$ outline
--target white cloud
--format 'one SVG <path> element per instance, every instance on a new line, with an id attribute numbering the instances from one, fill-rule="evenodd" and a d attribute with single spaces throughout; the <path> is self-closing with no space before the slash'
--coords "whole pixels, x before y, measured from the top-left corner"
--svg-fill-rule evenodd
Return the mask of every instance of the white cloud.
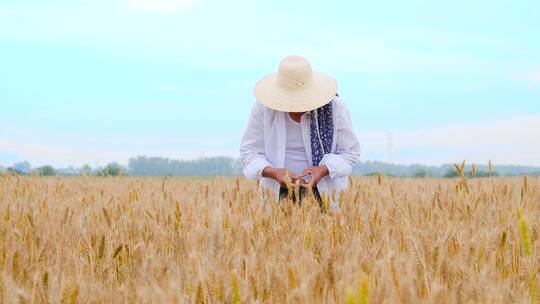
<path id="1" fill-rule="evenodd" d="M 491 160 L 499 164 L 509 164 L 540 165 L 540 115 L 523 116 L 476 123 L 444 125 L 423 129 L 394 131 L 394 161 L 401 163 L 420 163 L 437 164 L 453 162 L 458 162 L 464 159 L 470 162 L 485 163 Z M 386 131 L 370 131 L 364 133 L 360 130 L 358 133 L 367 156 L 376 155 L 380 159 L 384 160 L 387 153 Z"/>
<path id="2" fill-rule="evenodd" d="M 409 163 L 438 164 L 465 161 L 469 162 L 486 163 L 491 160 L 496 164 L 540 165 L 540 114 L 475 123 L 443 125 L 413 130 L 394 130 L 394 160 L 398 163 Z M 19 134 L 15 133 L 9 138 L 0 139 L 0 150 L 13 154 L 20 160 L 28 160 L 34 165 L 51 164 L 57 166 L 80 165 L 87 163 L 94 165 L 103 165 L 111 161 L 117 161 L 125 164 L 129 158 L 138 155 L 161 156 L 172 158 L 193 158 L 204 156 L 224 155 L 237 157 L 240 134 L 230 134 L 226 136 L 214 137 L 201 135 L 197 137 L 177 136 L 142 137 L 110 136 L 93 137 L 69 134 L 48 134 L 27 130 Z M 362 160 L 377 159 L 386 160 L 386 130 L 357 130 L 363 149 Z M 34 136 L 23 136 L 30 133 Z"/>
<path id="3" fill-rule="evenodd" d="M 534 84 L 538 86 L 540 86 L 540 72 L 539 72 L 532 74 L 532 78 L 533 84 Z"/>
<path id="4" fill-rule="evenodd" d="M 18 161 L 27 160 L 34 166 L 49 164 L 60 167 L 67 166 L 80 166 L 84 164 L 90 164 L 94 166 L 104 165 L 114 161 L 127 164 L 129 158 L 140 155 L 168 157 L 174 159 L 192 159 L 200 157 L 219 156 L 227 156 L 238 157 L 238 147 L 229 143 L 238 143 L 239 139 L 233 136 L 224 138 L 198 136 L 190 138 L 186 136 L 172 137 L 154 136 L 150 137 L 108 136 L 95 136 L 68 134 L 52 134 L 35 130 L 28 130 L 24 132 L 13 132 L 13 136 L 0 138 L 0 151 L 14 155 Z M 0 163 L 2 165 L 11 165 L 11 163 Z"/>
<path id="5" fill-rule="evenodd" d="M 194 6 L 198 1 L 196 0 L 130 0 L 128 3 L 128 7 L 132 10 L 139 12 L 153 13 L 166 14 L 174 14 L 183 12 L 188 9 Z"/>
<path id="6" fill-rule="evenodd" d="M 527 71 L 516 74 L 513 78 L 520 83 L 525 85 L 528 86 L 539 87 L 540 85 L 540 70 L 528 69 L 527 70 Z"/>
<path id="7" fill-rule="evenodd" d="M 22 160 L 27 160 L 36 165 L 46 164 L 61 165 L 74 165 L 82 163 L 90 163 L 94 164 L 100 161 L 100 157 L 104 157 L 108 159 L 117 159 L 122 160 L 126 157 L 120 153 L 110 151 L 106 153 L 102 153 L 105 151 L 87 151 L 62 147 L 55 147 L 47 145 L 0 139 L 0 147 L 1 149 L 12 153 Z"/>

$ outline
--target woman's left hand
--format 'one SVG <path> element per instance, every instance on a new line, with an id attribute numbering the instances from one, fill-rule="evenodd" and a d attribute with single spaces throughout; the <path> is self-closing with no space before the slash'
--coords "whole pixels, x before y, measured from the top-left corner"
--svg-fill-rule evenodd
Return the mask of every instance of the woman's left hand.
<path id="1" fill-rule="evenodd" d="M 303 178 L 301 183 L 303 187 L 312 188 L 316 186 L 321 179 L 329 174 L 328 168 L 325 164 L 321 166 L 315 166 L 309 167 L 304 170 L 301 175 L 304 176 L 304 175 L 308 175 L 312 178 L 306 182 Z"/>

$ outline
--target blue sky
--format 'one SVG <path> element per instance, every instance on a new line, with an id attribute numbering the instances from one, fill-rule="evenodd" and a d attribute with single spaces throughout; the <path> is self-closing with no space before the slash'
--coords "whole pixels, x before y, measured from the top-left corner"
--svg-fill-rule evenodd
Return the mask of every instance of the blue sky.
<path id="1" fill-rule="evenodd" d="M 128 157 L 143 154 L 182 158 L 219 155 L 238 156 L 238 146 L 253 99 L 252 87 L 259 78 L 275 71 L 282 57 L 292 54 L 302 55 L 311 61 L 314 69 L 330 74 L 338 80 L 339 92 L 351 111 L 354 126 L 363 146 L 363 159 L 388 160 L 386 131 L 394 132 L 394 162 L 436 164 L 461 161 L 488 162 L 540 165 L 540 2 L 536 1 L 320 1 L 97 0 L 91 1 L 54 1 L 0 0 L 0 166 L 27 159 L 35 166 L 48 163 L 59 166 L 89 164 L 102 165 L 114 159 L 126 164 Z"/>

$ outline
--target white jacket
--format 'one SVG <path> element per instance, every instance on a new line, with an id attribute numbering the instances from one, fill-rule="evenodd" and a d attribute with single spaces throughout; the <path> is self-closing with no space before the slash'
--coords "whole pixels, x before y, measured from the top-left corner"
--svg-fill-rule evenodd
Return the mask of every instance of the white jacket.
<path id="1" fill-rule="evenodd" d="M 260 179 L 260 186 L 269 189 L 278 197 L 280 185 L 273 179 L 262 177 L 262 170 L 267 166 L 278 168 L 284 168 L 286 141 L 286 113 L 270 109 L 257 102 L 253 105 L 251 113 L 240 147 L 240 158 L 244 167 L 243 172 L 248 179 Z M 338 202 L 339 192 L 347 188 L 348 182 L 347 176 L 351 174 L 353 164 L 358 161 L 360 154 L 360 144 L 353 131 L 349 112 L 346 106 L 339 97 L 334 97 L 333 115 L 334 131 L 331 152 L 324 155 L 319 165 L 325 164 L 328 168 L 329 175 L 321 179 L 317 186 L 319 192 L 324 193 L 330 196 L 335 191 L 335 202 Z M 312 166 L 312 159 L 310 137 L 310 111 L 301 117 L 300 125 L 308 162 Z"/>

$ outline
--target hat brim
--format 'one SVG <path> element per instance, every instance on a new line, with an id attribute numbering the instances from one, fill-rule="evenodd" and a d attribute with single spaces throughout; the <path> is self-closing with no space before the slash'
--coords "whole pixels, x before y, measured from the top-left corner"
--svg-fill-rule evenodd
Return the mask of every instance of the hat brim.
<path id="1" fill-rule="evenodd" d="M 310 85 L 303 88 L 293 90 L 285 88 L 278 83 L 277 74 L 271 74 L 263 78 L 256 83 L 254 90 L 256 101 L 271 109 L 284 112 L 304 112 L 316 109 L 330 102 L 335 96 L 337 92 L 337 83 L 335 79 L 323 73 L 313 72 L 313 81 Z"/>

